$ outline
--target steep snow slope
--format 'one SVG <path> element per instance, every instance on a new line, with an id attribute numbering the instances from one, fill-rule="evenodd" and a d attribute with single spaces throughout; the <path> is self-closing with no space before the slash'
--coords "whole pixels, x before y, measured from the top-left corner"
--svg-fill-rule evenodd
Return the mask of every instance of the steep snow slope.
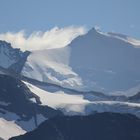
<path id="1" fill-rule="evenodd" d="M 4 139 L 4 140 L 8 140 L 10 138 L 14 136 L 16 136 L 20 134 L 24 134 L 26 131 L 25 131 L 19 127 L 19 126 L 14 123 L 14 121 L 8 121 L 2 118 L 0 118 L 0 137 Z"/>
<path id="2" fill-rule="evenodd" d="M 72 67 L 73 71 L 74 71 L 79 74 L 79 75 L 82 79 L 83 83 L 86 87 L 87 88 L 108 92 L 112 92 L 120 90 L 127 90 L 135 86 L 139 85 L 138 79 L 139 81 L 140 77 L 140 48 L 134 48 L 134 46 L 128 42 L 122 40 L 108 34 L 104 34 L 95 30 L 96 29 L 93 29 L 90 31 L 84 36 L 79 37 L 76 39 L 69 45 L 71 49 L 71 56 L 69 65 Z"/>
<path id="3" fill-rule="evenodd" d="M 84 96 L 79 94 L 80 95 L 72 94 L 67 93 L 69 92 L 64 92 L 60 90 L 59 90 L 55 92 L 53 92 L 47 91 L 47 87 L 46 90 L 44 90 L 29 83 L 25 82 L 25 83 L 30 89 L 30 90 L 38 96 L 40 97 L 40 102 L 41 100 L 42 105 L 47 105 L 53 108 L 57 109 L 61 108 L 62 110 L 64 109 L 65 111 L 66 106 L 69 105 L 73 105 L 75 106 L 68 111 L 74 112 L 81 113 L 79 112 L 84 113 L 83 109 L 82 109 L 84 104 L 84 106 L 89 103 L 91 103 L 88 100 L 84 99 Z M 53 88 L 55 88 L 54 86 Z"/>
<path id="4" fill-rule="evenodd" d="M 40 103 L 39 97 L 38 97 L 33 93 L 32 93 L 26 85 L 17 78 L 14 78 L 5 74 L 3 75 L 4 74 L 0 75 L 0 137 L 3 138 L 7 138 L 16 135 L 18 135 L 26 131 L 30 131 L 34 129 L 42 122 L 47 119 L 56 115 L 62 115 L 62 113 L 61 112 L 47 106 L 44 106 L 40 105 L 41 101 Z M 9 129 L 8 127 L 9 124 Z M 4 133 L 2 132 L 5 131 Z"/>
<path id="5" fill-rule="evenodd" d="M 126 35 L 121 34 L 112 32 L 109 32 L 108 34 L 114 37 L 125 41 L 137 47 L 140 47 L 140 40 L 135 39 Z"/>
<path id="6" fill-rule="evenodd" d="M 80 77 L 75 73 L 69 65 L 70 49 L 67 47 L 64 48 L 56 49 L 41 50 L 39 51 L 33 51 L 29 56 L 22 71 L 22 74 L 27 77 L 38 80 L 44 82 L 48 82 L 60 85 L 66 87 L 76 88 L 76 87 L 82 85 Z"/>
<path id="7" fill-rule="evenodd" d="M 24 82 L 30 89 L 31 91 L 37 95 L 40 99 L 42 105 L 47 105 L 55 109 L 60 109 L 64 114 L 69 115 L 73 115 L 77 114 L 84 115 L 91 114 L 95 112 L 114 112 L 129 113 L 134 114 L 139 117 L 140 117 L 140 104 L 126 101 L 119 101 L 119 99 L 115 101 L 113 97 L 112 99 L 106 98 L 98 97 L 91 93 L 79 94 L 81 93 L 69 93 L 68 91 L 56 90 L 55 91 L 55 87 L 51 87 L 51 89 L 49 89 L 49 87 L 38 87 L 26 82 Z M 89 94 L 87 95 L 84 94 Z"/>
<path id="8" fill-rule="evenodd" d="M 69 45 L 64 48 L 44 50 L 40 51 L 33 51 L 28 58 L 26 63 L 22 71 L 22 75 L 41 81 L 54 83 L 66 87 L 83 91 L 87 90 L 88 91 L 101 91 L 106 93 L 115 94 L 130 94 L 128 95 L 135 94 L 139 91 L 140 87 L 140 82 L 139 84 L 140 78 L 140 48 L 134 43 L 133 39 L 123 35 L 112 33 L 103 33 L 94 29 L 92 29 L 86 34 L 78 37 L 72 41 Z"/>

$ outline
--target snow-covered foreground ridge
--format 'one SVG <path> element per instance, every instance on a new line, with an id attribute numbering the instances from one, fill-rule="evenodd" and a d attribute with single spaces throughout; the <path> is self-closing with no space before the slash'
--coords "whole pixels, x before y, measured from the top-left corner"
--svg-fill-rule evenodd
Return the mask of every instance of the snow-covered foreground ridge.
<path id="1" fill-rule="evenodd" d="M 0 138 L 4 138 L 2 139 L 7 140 L 11 137 L 16 136 L 20 134 L 24 134 L 26 132 L 19 127 L 19 126 L 14 123 L 14 121 L 8 121 L 2 118 L 0 118 Z"/>
<path id="2" fill-rule="evenodd" d="M 109 112 L 128 113 L 133 114 L 139 117 L 140 117 L 140 106 L 139 102 L 135 102 L 128 100 L 130 99 L 118 98 L 116 96 L 116 100 L 114 97 L 107 96 L 99 95 L 95 93 L 90 93 L 80 94 L 72 91 L 71 93 L 69 90 L 56 87 L 48 85 L 40 86 L 42 85 L 33 85 L 30 83 L 24 82 L 29 88 L 29 89 L 39 97 L 42 105 L 46 105 L 52 107 L 52 108 L 61 110 L 65 115 L 86 115 L 91 114 L 95 112 Z"/>
<path id="3" fill-rule="evenodd" d="M 42 106 L 38 101 L 38 97 L 33 93 L 29 90 L 27 86 L 17 78 L 2 73 L 1 75 L 0 73 L 0 138 L 3 138 L 4 140 L 8 140 L 10 137 L 22 134 L 28 131 L 30 131 L 34 129 L 42 122 L 51 117 L 57 116 L 60 114 L 58 113 L 62 114 L 60 111 L 56 110 L 53 109 L 47 106 Z M 35 104 L 34 101 L 35 100 L 37 101 Z"/>
<path id="4" fill-rule="evenodd" d="M 77 37 L 68 45 L 66 47 L 40 50 L 36 51 L 32 51 L 27 60 L 22 70 L 22 75 L 39 81 L 52 83 L 68 88 L 75 89 L 81 91 L 100 91 L 105 93 L 116 94 L 122 94 L 129 95 L 136 94 L 140 89 L 140 45 L 139 41 L 124 35 L 113 33 L 103 33 L 93 28 L 86 34 Z"/>

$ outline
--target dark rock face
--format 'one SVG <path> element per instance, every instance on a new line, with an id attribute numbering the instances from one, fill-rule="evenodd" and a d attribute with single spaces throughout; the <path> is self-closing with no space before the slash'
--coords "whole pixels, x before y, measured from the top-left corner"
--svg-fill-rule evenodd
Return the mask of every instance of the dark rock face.
<path id="1" fill-rule="evenodd" d="M 15 78 L 5 75 L 0 75 L 0 117 L 2 113 L 3 114 L 6 114 L 6 112 L 10 112 L 15 114 L 19 116 L 20 119 L 17 121 L 28 121 L 33 118 L 34 118 L 35 125 L 37 126 L 38 124 L 36 120 L 36 116 L 39 114 L 40 114 L 46 118 L 46 119 L 58 115 L 62 115 L 62 113 L 47 106 L 44 106 L 40 105 L 40 102 L 39 97 L 38 97 L 31 92 L 26 85 L 17 78 Z M 33 98 L 36 100 L 36 103 L 30 100 Z"/>
<path id="2" fill-rule="evenodd" d="M 68 116 L 61 117 L 57 117 L 50 119 L 43 123 L 35 130 L 31 132 L 25 134 L 25 135 L 12 138 L 9 140 L 140 140 L 140 119 L 132 115 L 127 114 L 107 113 L 96 113 L 98 114 L 87 116 L 80 116 L 66 117 Z"/>
<path id="3" fill-rule="evenodd" d="M 25 51 L 20 59 L 15 63 L 10 66 L 9 69 L 10 70 L 14 71 L 16 73 L 20 73 L 22 71 L 22 67 L 23 68 L 28 56 L 30 55 L 30 52 L 29 51 Z"/>
<path id="4" fill-rule="evenodd" d="M 17 48 L 13 48 L 10 43 L 5 42 L 7 41 L 1 41 L 0 39 L 0 58 L 1 58 L 0 62 L 0 66 L 3 68 L 9 69 L 10 70 L 16 73 L 20 73 L 26 61 L 28 56 L 29 56 L 30 52 L 28 51 L 23 52 L 19 49 Z"/>
<path id="5" fill-rule="evenodd" d="M 128 98 L 130 100 L 128 101 L 134 102 L 138 102 L 139 104 L 140 100 L 140 92 L 138 92 L 138 93 L 133 96 L 132 96 Z"/>

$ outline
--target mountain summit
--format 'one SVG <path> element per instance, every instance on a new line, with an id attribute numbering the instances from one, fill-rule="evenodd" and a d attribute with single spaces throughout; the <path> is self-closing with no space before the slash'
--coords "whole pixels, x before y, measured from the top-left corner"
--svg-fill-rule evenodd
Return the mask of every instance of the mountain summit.
<path id="1" fill-rule="evenodd" d="M 140 49 L 138 46 L 138 42 L 132 38 L 120 34 L 110 33 L 104 33 L 100 31 L 93 28 L 87 34 L 79 36 L 72 41 L 69 45 L 64 48 L 34 51 L 30 54 L 23 68 L 22 73 L 23 75 L 40 81 L 54 83 L 61 86 L 70 88 L 82 91 L 98 91 L 106 93 L 115 94 L 120 94 L 131 95 L 135 91 L 139 91 L 140 87 L 139 83 L 140 77 Z"/>

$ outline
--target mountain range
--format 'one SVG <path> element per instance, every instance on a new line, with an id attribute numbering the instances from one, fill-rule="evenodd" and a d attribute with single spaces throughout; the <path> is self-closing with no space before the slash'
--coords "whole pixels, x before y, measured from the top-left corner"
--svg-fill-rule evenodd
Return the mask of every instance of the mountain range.
<path id="1" fill-rule="evenodd" d="M 0 125 L 0 137 L 6 140 L 11 137 L 31 131 L 38 127 L 43 121 L 48 120 L 49 123 L 50 118 L 67 115 L 71 117 L 74 115 L 78 115 L 83 116 L 87 115 L 89 116 L 98 112 L 105 112 L 128 113 L 135 115 L 139 118 L 140 116 L 140 73 L 140 42 L 130 37 L 125 35 L 114 33 L 104 33 L 93 28 L 85 34 L 77 37 L 69 44 L 65 47 L 44 49 L 30 51 L 28 50 L 24 52 L 17 48 L 13 48 L 10 43 L 4 41 L 0 41 Z"/>

